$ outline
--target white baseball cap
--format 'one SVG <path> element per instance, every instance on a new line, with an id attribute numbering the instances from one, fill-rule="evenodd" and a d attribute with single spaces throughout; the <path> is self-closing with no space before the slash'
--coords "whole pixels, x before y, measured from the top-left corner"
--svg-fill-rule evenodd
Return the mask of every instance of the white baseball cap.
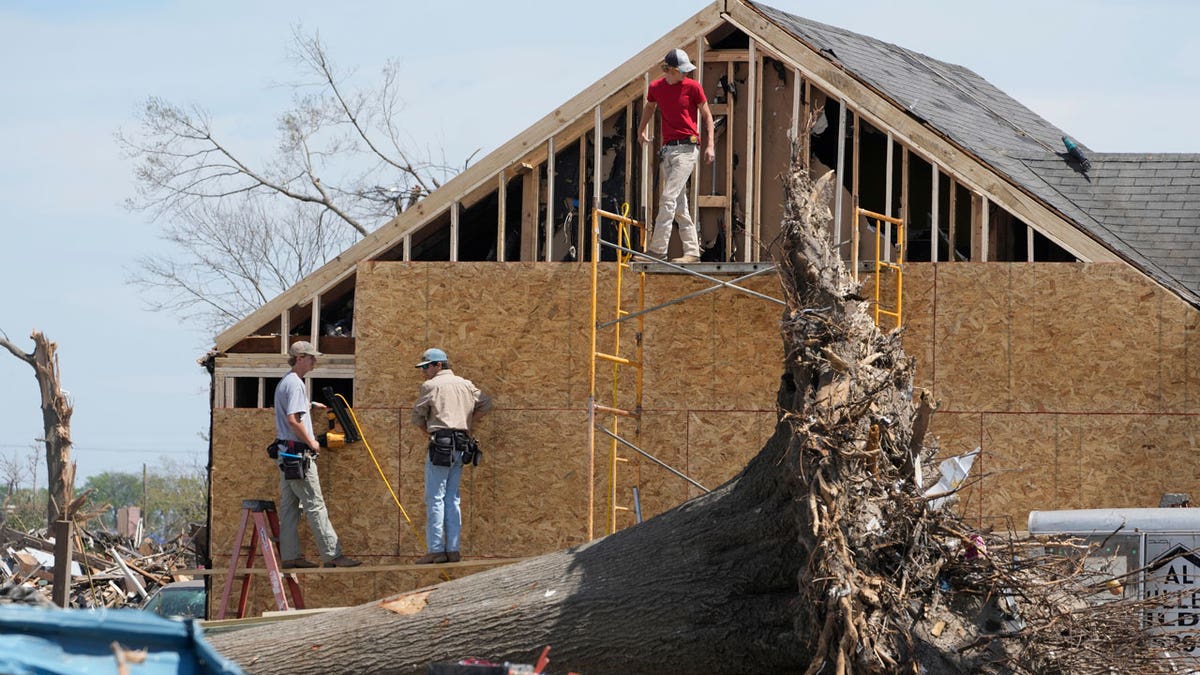
<path id="1" fill-rule="evenodd" d="M 691 62 L 686 52 L 681 49 L 673 49 L 667 53 L 663 60 L 664 64 L 670 67 L 676 68 L 682 73 L 688 73 L 697 69 Z"/>

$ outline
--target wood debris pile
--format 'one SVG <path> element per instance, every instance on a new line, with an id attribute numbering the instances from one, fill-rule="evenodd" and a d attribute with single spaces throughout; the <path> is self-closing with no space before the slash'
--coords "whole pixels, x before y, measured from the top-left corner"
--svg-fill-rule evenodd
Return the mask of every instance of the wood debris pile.
<path id="1" fill-rule="evenodd" d="M 103 608 L 139 607 L 156 589 L 171 582 L 191 579 L 177 571 L 198 568 L 197 545 L 202 546 L 205 538 L 203 526 L 193 526 L 190 530 L 163 544 L 157 544 L 147 537 L 139 541 L 106 532 L 75 528 L 69 598 L 69 606 L 77 608 Z M 55 541 L 45 531 L 23 532 L 0 525 L 0 601 L 50 605 L 54 586 Z"/>

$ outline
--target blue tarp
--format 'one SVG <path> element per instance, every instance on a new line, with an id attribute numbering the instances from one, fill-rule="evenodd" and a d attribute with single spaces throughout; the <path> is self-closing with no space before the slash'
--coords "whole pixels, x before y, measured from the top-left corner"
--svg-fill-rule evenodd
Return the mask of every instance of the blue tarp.
<path id="1" fill-rule="evenodd" d="M 139 675 L 242 675 L 243 671 L 236 664 L 220 655 L 204 641 L 200 627 L 194 620 L 168 620 L 147 612 L 129 609 L 76 610 L 0 604 L 0 673 L 16 675 L 74 675 L 79 673 L 116 674 L 118 669 L 113 643 L 117 643 L 125 650 L 148 650 L 144 663 L 129 666 L 129 672 Z"/>

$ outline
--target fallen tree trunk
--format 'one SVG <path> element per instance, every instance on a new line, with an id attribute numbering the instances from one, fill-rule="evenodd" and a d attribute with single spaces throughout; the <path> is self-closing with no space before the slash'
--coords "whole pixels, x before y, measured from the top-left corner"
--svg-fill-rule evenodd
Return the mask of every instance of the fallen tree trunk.
<path id="1" fill-rule="evenodd" d="M 535 663 L 540 647 L 549 643 L 555 672 L 612 673 L 657 672 L 687 673 L 788 672 L 806 659 L 794 632 L 792 608 L 798 564 L 794 518 L 789 517 L 792 498 L 785 488 L 787 471 L 778 466 L 788 452 L 786 435 L 777 434 L 739 480 L 663 515 L 586 545 L 353 609 L 289 622 L 285 631 L 273 626 L 212 636 L 213 645 L 254 673 L 386 672 L 423 674 L 428 663 L 472 656 L 523 663 Z"/>
<path id="2" fill-rule="evenodd" d="M 1084 672 L 1080 663 L 1120 668 L 1126 662 L 1098 647 L 1104 638 L 1141 658 L 1147 653 L 1134 620 L 1113 619 L 1099 636 L 1071 612 L 1069 573 L 1055 568 L 1055 584 L 1024 580 L 1014 567 L 982 555 L 982 540 L 951 514 L 929 510 L 913 473 L 935 451 L 922 439 L 933 405 L 913 402 L 912 361 L 901 350 L 899 332 L 880 334 L 825 235 L 832 173 L 815 183 L 796 169 L 788 178 L 781 277 L 789 305 L 782 322 L 786 359 L 777 396 L 779 419 L 772 438 L 739 475 L 713 492 L 640 524 L 586 545 L 354 608 L 272 626 L 214 635 L 211 643 L 253 673 L 423 673 L 428 663 L 471 657 L 533 664 L 542 646 L 552 645 L 552 672 L 607 673 L 835 673 Z M 1037 605 L 1021 622 L 990 609 L 1000 587 Z"/>

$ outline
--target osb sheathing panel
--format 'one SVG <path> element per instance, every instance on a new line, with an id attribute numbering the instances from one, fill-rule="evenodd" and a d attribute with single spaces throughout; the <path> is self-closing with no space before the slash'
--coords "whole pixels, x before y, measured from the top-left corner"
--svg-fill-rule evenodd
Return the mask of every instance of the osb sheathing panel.
<path id="1" fill-rule="evenodd" d="M 723 289 L 655 311 L 648 316 L 644 349 L 646 366 L 643 405 L 648 408 L 684 409 L 688 408 L 750 410 L 772 409 L 783 356 L 779 325 L 783 310 L 781 305 L 734 290 Z M 682 275 L 653 275 L 648 283 L 647 306 L 653 306 L 711 286 L 709 282 Z M 738 283 L 742 287 L 773 297 L 781 297 L 778 278 L 771 273 Z"/>
<path id="2" fill-rule="evenodd" d="M 981 514 L 986 525 L 1024 529 L 1026 515 L 1030 509 L 1053 509 L 1060 500 L 1057 491 L 1057 479 L 1055 415 L 1024 415 L 992 414 L 982 416 L 983 451 L 972 472 L 982 476 L 982 501 Z"/>
<path id="3" fill-rule="evenodd" d="M 586 454 L 580 450 L 586 447 L 584 418 L 579 411 L 501 410 L 484 419 L 495 428 L 504 430 L 503 442 L 491 445 L 481 435 L 481 443 L 485 453 L 479 466 L 466 468 L 461 491 L 463 514 L 463 554 L 470 556 L 515 557 L 537 555 L 586 542 L 587 487 L 588 465 Z"/>
<path id="4" fill-rule="evenodd" d="M 710 334 L 715 324 L 715 294 L 708 294 L 657 310 L 651 320 L 647 322 L 644 345 L 645 365 L 643 403 L 646 408 L 682 409 L 693 407 L 711 407 L 711 384 L 713 377 L 713 352 Z M 709 286 L 706 282 L 689 276 L 673 275 L 656 275 L 647 292 L 647 306 L 653 306 Z"/>
<path id="5" fill-rule="evenodd" d="M 279 502 L 279 470 L 266 454 L 266 447 L 275 437 L 274 417 L 273 410 L 218 409 L 213 411 L 212 454 L 212 467 L 210 475 L 211 511 L 210 551 L 215 555 L 230 555 L 240 520 L 242 501 L 248 499 L 262 499 Z M 250 540 L 247 531 L 246 544 Z"/>
<path id="6" fill-rule="evenodd" d="M 1195 436 L 1198 426 L 1193 418 L 1170 416 L 1132 415 L 1064 415 L 1059 422 L 1061 471 L 1064 483 L 1071 486 L 1062 508 L 1131 507 L 1155 507 L 1164 492 L 1186 492 L 1195 495 L 1200 485 L 1197 480 Z"/>
<path id="7" fill-rule="evenodd" d="M 784 312 L 784 306 L 747 294 L 722 290 L 716 294 L 715 322 L 710 341 L 714 366 L 710 387 L 709 408 L 739 410 L 774 410 L 779 376 L 782 372 L 783 343 L 780 331 L 780 322 Z M 742 282 L 744 287 L 775 298 L 782 298 L 779 280 L 775 274 L 767 274 Z M 756 330 L 748 330 L 749 326 L 762 327 Z"/>
<path id="8" fill-rule="evenodd" d="M 374 565 L 379 557 L 402 555 L 407 551 L 398 550 L 396 534 L 400 525 L 400 513 L 385 484 L 385 479 L 395 489 L 399 476 L 399 422 L 397 410 L 359 410 L 355 411 L 366 443 L 353 443 L 338 449 L 322 451 L 317 462 L 329 518 L 339 537 L 344 553 Z M 308 546 L 304 551 L 314 559 L 317 554 L 315 546 Z M 306 521 L 300 529 L 310 535 Z"/>
<path id="9" fill-rule="evenodd" d="M 1162 404 L 1166 412 L 1195 414 L 1200 412 L 1200 370 L 1200 343 L 1197 329 L 1200 324 L 1200 313 L 1175 296 L 1165 293 L 1160 293 L 1162 327 L 1161 332 L 1162 347 L 1159 368 L 1161 374 Z"/>
<path id="10" fill-rule="evenodd" d="M 1195 493 L 1200 487 L 1200 473 L 1195 462 L 1198 426 L 1194 417 L 1185 415 L 1000 413 L 996 414 L 935 414 L 935 432 L 943 443 L 942 457 L 961 453 L 947 448 L 947 438 L 958 438 L 970 445 L 973 426 L 981 425 L 983 452 L 972 473 L 981 479 L 982 506 L 977 510 L 970 505 L 975 489 L 965 491 L 962 512 L 969 517 L 982 516 L 986 525 L 1006 520 L 1020 525 L 1026 521 L 1030 510 L 1142 507 L 1156 506 L 1161 495 L 1168 492 Z"/>
<path id="11" fill-rule="evenodd" d="M 428 325 L 428 265 L 418 264 L 365 262 L 358 265 L 355 295 L 355 408 L 391 408 L 413 400 L 420 375 L 413 365 L 418 362 L 421 352 L 429 346 Z"/>
<path id="12" fill-rule="evenodd" d="M 1109 411 L 1146 412 L 1163 409 L 1159 384 L 1161 293 L 1124 265 L 1100 264 L 1075 266 L 1066 273 L 1052 265 L 1012 264 L 1010 277 L 1012 293 L 1012 408 L 1023 411 L 1092 411 L 1099 404 Z"/>
<path id="13" fill-rule="evenodd" d="M 1176 315 L 1178 324 L 1182 324 L 1183 336 L 1184 364 L 1180 370 L 1184 373 L 1184 394 L 1175 396 L 1175 400 L 1182 400 L 1182 412 L 1190 414 L 1200 414 L 1200 312 L 1187 308 L 1182 308 Z"/>
<path id="14" fill-rule="evenodd" d="M 426 522 L 424 500 L 424 482 L 425 462 L 428 452 L 428 436 L 411 423 L 411 408 L 402 408 L 400 414 L 399 483 L 396 490 L 398 498 L 408 517 L 400 523 L 397 535 L 401 555 L 420 556 L 426 551 Z M 498 451 L 493 442 L 489 442 L 493 436 L 489 418 L 484 417 L 473 431 L 479 439 L 484 452 L 483 462 L 496 461 L 490 456 Z M 468 555 L 474 555 L 469 531 L 464 531 L 460 542 L 461 550 Z M 472 479 L 468 469 L 460 485 L 460 496 L 469 489 Z"/>
<path id="15" fill-rule="evenodd" d="M 527 263 L 517 263 L 517 269 L 489 263 L 457 263 L 452 269 L 442 268 L 429 271 L 429 343 L 447 349 L 453 367 L 464 369 L 462 373 L 509 408 L 570 406 L 570 379 L 562 375 L 572 373 L 572 354 L 571 321 L 587 321 L 587 306 L 575 306 L 570 302 L 572 281 L 582 280 L 577 266 Z"/>
<path id="16" fill-rule="evenodd" d="M 937 272 L 947 266 L 913 265 L 906 269 L 903 278 L 903 303 L 902 307 L 903 327 L 902 343 L 907 354 L 917 360 L 917 366 L 914 373 L 914 386 L 932 390 L 934 381 L 933 369 L 935 346 L 932 339 L 936 325 L 935 304 Z M 871 291 L 872 286 L 864 286 L 864 297 L 874 297 L 866 294 Z"/>
<path id="17" fill-rule="evenodd" d="M 211 506 L 210 550 L 214 569 L 228 569 L 233 544 L 241 518 L 241 504 L 243 499 L 263 499 L 279 502 L 278 469 L 266 455 L 265 448 L 275 436 L 273 410 L 218 409 L 213 411 L 212 462 L 210 477 Z M 261 612 L 263 607 L 275 607 L 269 586 L 264 580 L 252 585 L 247 607 L 249 613 Z M 209 599 L 209 617 L 215 617 L 224 584 L 224 575 L 215 575 Z M 236 604 L 240 583 L 235 583 L 230 603 L 232 613 L 236 613 Z M 252 532 L 250 520 L 242 545 L 248 545 Z M 261 566 L 263 561 L 259 557 L 255 566 Z"/>
<path id="18" fill-rule="evenodd" d="M 934 331 L 935 349 L 933 368 L 934 394 L 951 410 L 1008 411 L 1011 405 L 1010 362 L 1009 348 L 1011 343 L 1010 308 L 1012 302 L 1008 266 L 999 264 L 947 264 L 937 266 Z"/>
<path id="19" fill-rule="evenodd" d="M 1195 312 L 1121 264 L 1045 264 L 1000 263 L 985 265 L 937 265 L 936 294 L 933 300 L 936 341 L 933 368 L 937 396 L 954 410 L 1108 412 L 1163 412 L 1175 406 L 1191 407 L 1189 392 L 1194 389 L 1196 367 L 1187 356 L 1194 337 Z"/>
<path id="20" fill-rule="evenodd" d="M 710 490 L 717 488 L 735 476 L 757 454 L 774 431 L 776 417 L 775 413 L 755 412 L 695 411 L 688 414 L 688 428 L 687 469 L 689 476 Z M 688 484 L 689 497 L 698 496 L 702 492 L 697 488 Z"/>
<path id="21" fill-rule="evenodd" d="M 641 434 L 634 433 L 632 424 L 622 421 L 622 436 L 662 462 L 712 491 L 736 475 L 761 448 L 774 430 L 775 412 L 708 410 L 704 411 L 649 411 L 644 415 Z M 633 509 L 633 487 L 638 487 L 642 515 L 646 520 L 705 492 L 681 477 L 634 451 L 620 446 L 617 455 L 626 460 L 618 463 L 617 506 Z M 598 533 L 607 519 L 607 461 L 612 443 L 604 441 L 600 455 L 604 461 L 596 477 Z M 624 526 L 634 523 L 635 513 L 618 512 L 617 523 Z"/>
<path id="22" fill-rule="evenodd" d="M 279 503 L 278 470 L 265 453 L 266 446 L 275 436 L 273 410 L 218 409 L 214 411 L 212 444 L 210 549 L 214 569 L 227 569 L 241 517 L 241 504 L 243 499 L 264 499 Z M 247 606 L 249 615 L 260 613 L 264 607 L 275 608 L 268 584 L 263 580 L 252 584 Z M 215 618 L 224 586 L 224 575 L 215 575 L 209 599 L 210 616 Z M 235 614 L 240 581 L 236 581 L 233 587 L 230 603 L 230 617 Z M 244 536 L 243 546 L 249 545 L 253 523 L 251 519 Z M 255 566 L 262 566 L 262 559 L 258 558 Z"/>

